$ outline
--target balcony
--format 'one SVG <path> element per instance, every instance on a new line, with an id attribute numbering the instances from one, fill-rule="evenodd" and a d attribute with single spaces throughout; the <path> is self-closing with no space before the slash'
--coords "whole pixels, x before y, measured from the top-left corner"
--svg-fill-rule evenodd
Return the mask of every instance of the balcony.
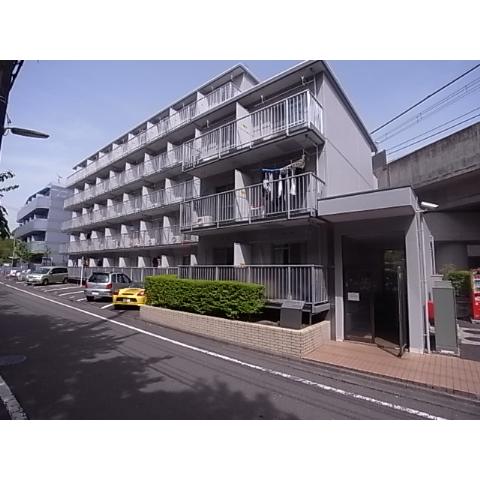
<path id="1" fill-rule="evenodd" d="M 307 173 L 287 178 L 274 180 L 265 184 L 258 184 L 242 188 L 185 201 L 181 207 L 180 225 L 182 231 L 189 231 L 259 223 L 274 220 L 286 220 L 306 215 L 316 215 L 317 200 L 324 196 L 324 184 L 314 173 Z"/>
<path id="2" fill-rule="evenodd" d="M 190 141 L 180 146 L 151 158 L 148 160 L 122 172 L 115 176 L 104 180 L 93 186 L 66 199 L 64 204 L 65 208 L 74 206 L 76 207 L 94 198 L 97 201 L 104 199 L 128 185 L 132 187 L 137 182 L 143 184 L 142 180 L 152 181 L 153 177 L 165 171 L 169 171 L 176 166 L 181 167 L 184 152 L 190 150 Z"/>
<path id="3" fill-rule="evenodd" d="M 121 250 L 155 247 L 162 246 L 181 245 L 197 243 L 198 239 L 195 235 L 185 234 L 181 234 L 178 224 L 177 226 L 159 228 L 147 231 L 138 231 L 112 236 L 108 236 L 101 238 L 75 241 L 62 246 L 60 252 L 72 254 L 110 251 Z"/>
<path id="4" fill-rule="evenodd" d="M 117 203 L 111 206 L 102 207 L 66 221 L 62 225 L 62 231 L 81 229 L 86 226 L 90 227 L 110 224 L 112 220 L 117 220 L 123 218 L 131 220 L 144 218 L 146 213 L 151 214 L 159 213 L 161 210 L 165 211 L 170 210 L 185 200 L 198 196 L 198 188 L 194 180 L 181 183 L 165 189 L 159 190 L 143 196 L 139 196 L 127 201 Z"/>
<path id="5" fill-rule="evenodd" d="M 47 196 L 39 196 L 34 198 L 22 207 L 18 212 L 17 216 L 17 220 L 20 221 L 30 214 L 35 210 L 40 209 L 49 209 L 51 205 L 51 197 Z"/>
<path id="6" fill-rule="evenodd" d="M 44 241 L 38 241 L 34 240 L 26 243 L 31 253 L 36 254 L 40 253 L 44 254 L 47 248 L 47 243 Z"/>
<path id="7" fill-rule="evenodd" d="M 37 218 L 30 220 L 16 228 L 14 234 L 15 238 L 19 238 L 23 237 L 28 234 L 35 232 L 42 231 L 47 231 L 48 219 L 44 218 Z"/>
<path id="8" fill-rule="evenodd" d="M 163 137 L 168 133 L 190 122 L 198 116 L 238 95 L 241 91 L 231 82 L 228 83 L 218 88 L 202 98 L 184 107 L 173 115 L 163 118 L 156 124 L 138 134 L 123 144 L 115 146 L 111 151 L 104 154 L 97 160 L 91 163 L 82 169 L 74 173 L 67 178 L 67 186 L 71 186 L 110 165 L 118 160 Z"/>
<path id="9" fill-rule="evenodd" d="M 289 143 L 295 137 L 309 129 L 318 135 L 319 141 L 323 143 L 323 108 L 309 90 L 306 90 L 256 111 L 244 117 L 224 125 L 200 136 L 193 140 L 189 151 L 184 158 L 182 165 L 184 171 L 196 170 L 194 175 L 201 176 L 211 175 L 220 172 L 213 169 L 207 174 L 201 174 L 199 167 L 216 162 L 222 158 L 243 152 L 249 152 L 254 148 L 265 145 L 283 138 L 289 139 Z M 304 146 L 302 137 L 296 147 L 312 146 L 311 138 Z M 251 157 L 252 161 L 258 162 L 260 155 L 256 151 Z M 233 167 L 230 161 L 228 165 L 224 164 L 220 171 Z M 243 155 L 244 159 L 247 160 L 247 155 Z M 281 149 L 281 145 L 276 145 Z"/>

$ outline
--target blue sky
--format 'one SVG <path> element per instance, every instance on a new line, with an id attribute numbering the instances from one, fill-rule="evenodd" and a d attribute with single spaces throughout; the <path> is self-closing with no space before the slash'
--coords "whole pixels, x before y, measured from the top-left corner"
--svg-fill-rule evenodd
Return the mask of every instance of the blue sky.
<path id="1" fill-rule="evenodd" d="M 47 140 L 37 140 L 10 135 L 4 138 L 1 155 L 0 171 L 9 169 L 15 172 L 19 189 L 8 194 L 3 201 L 9 212 L 10 225 L 14 226 L 17 212 L 28 196 L 59 176 L 67 177 L 74 165 L 129 129 L 211 78 L 237 63 L 245 63 L 261 81 L 286 69 L 299 61 L 27 61 L 24 66 L 11 93 L 8 111 L 13 125 L 45 131 L 52 136 Z M 329 63 L 355 108 L 370 131 L 434 90 L 476 64 L 472 61 L 331 61 Z M 472 85 L 466 96 L 454 104 L 418 121 L 414 115 L 406 116 L 402 121 L 412 118 L 415 123 L 411 127 L 378 147 L 383 148 L 391 147 L 480 106 L 480 94 Z M 414 111 L 416 114 L 479 77 L 479 68 Z M 480 119 L 480 117 L 426 142 L 433 141 Z M 397 157 L 423 145 L 420 144 L 395 154 L 390 158 Z M 386 127 L 381 133 L 390 131 L 391 127 Z M 470 115 L 480 114 L 480 109 Z"/>

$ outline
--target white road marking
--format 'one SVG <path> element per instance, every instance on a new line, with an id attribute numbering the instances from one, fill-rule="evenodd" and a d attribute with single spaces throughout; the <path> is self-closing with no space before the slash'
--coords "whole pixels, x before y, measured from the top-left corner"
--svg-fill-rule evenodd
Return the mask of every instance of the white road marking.
<path id="1" fill-rule="evenodd" d="M 79 285 L 74 285 L 76 286 L 63 287 L 61 288 L 45 289 L 45 291 L 53 292 L 56 291 L 61 291 L 71 289 L 80 288 Z"/>
<path id="2" fill-rule="evenodd" d="M 426 412 L 359 394 L 316 382 L 300 377 L 276 370 L 245 362 L 241 360 L 181 342 L 117 321 L 61 302 L 35 294 L 31 292 L 0 282 L 1 284 L 29 295 L 40 298 L 44 300 L 106 321 L 146 335 L 180 347 L 184 348 L 251 369 L 287 379 L 292 381 L 341 395 L 347 397 L 365 401 L 370 403 L 420 417 L 425 419 L 436 420 L 444 420 L 444 418 L 430 414 Z"/>
<path id="3" fill-rule="evenodd" d="M 86 301 L 86 298 L 79 298 L 81 299 L 76 299 L 77 303 L 78 302 Z"/>
<path id="4" fill-rule="evenodd" d="M 76 292 L 69 292 L 58 294 L 58 296 L 75 295 L 79 294 L 83 294 L 84 292 L 84 290 L 80 290 Z"/>
<path id="5" fill-rule="evenodd" d="M 105 309 L 110 307 L 114 305 L 112 304 L 108 304 L 106 305 L 101 307 L 101 309 Z"/>
<path id="6" fill-rule="evenodd" d="M 0 375 L 0 398 L 4 404 L 7 410 L 9 415 L 12 420 L 28 420 L 27 416 L 17 400 L 4 380 Z"/>

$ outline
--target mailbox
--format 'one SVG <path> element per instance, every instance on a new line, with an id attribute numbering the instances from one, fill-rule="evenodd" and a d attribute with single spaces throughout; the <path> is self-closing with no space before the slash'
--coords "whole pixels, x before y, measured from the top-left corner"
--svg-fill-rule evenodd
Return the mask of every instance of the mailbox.
<path id="1" fill-rule="evenodd" d="M 302 329 L 302 320 L 303 308 L 306 303 L 302 301 L 286 300 L 282 304 L 280 315 L 280 326 L 282 327 L 294 329 Z"/>

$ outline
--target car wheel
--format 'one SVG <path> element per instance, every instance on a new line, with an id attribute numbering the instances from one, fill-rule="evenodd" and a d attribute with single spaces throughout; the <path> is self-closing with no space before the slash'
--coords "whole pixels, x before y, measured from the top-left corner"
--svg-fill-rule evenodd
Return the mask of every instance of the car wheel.
<path id="1" fill-rule="evenodd" d="M 47 286 L 49 283 L 48 279 L 44 279 L 42 282 L 42 284 L 43 286 Z"/>
<path id="2" fill-rule="evenodd" d="M 120 306 L 118 305 L 113 305 L 113 309 L 116 310 L 118 310 Z"/>
<path id="3" fill-rule="evenodd" d="M 87 296 L 86 298 L 88 302 L 90 302 L 94 301 L 94 297 L 91 296 Z"/>
<path id="4" fill-rule="evenodd" d="M 63 284 L 67 284 L 68 282 L 68 278 L 64 278 L 63 280 Z"/>

